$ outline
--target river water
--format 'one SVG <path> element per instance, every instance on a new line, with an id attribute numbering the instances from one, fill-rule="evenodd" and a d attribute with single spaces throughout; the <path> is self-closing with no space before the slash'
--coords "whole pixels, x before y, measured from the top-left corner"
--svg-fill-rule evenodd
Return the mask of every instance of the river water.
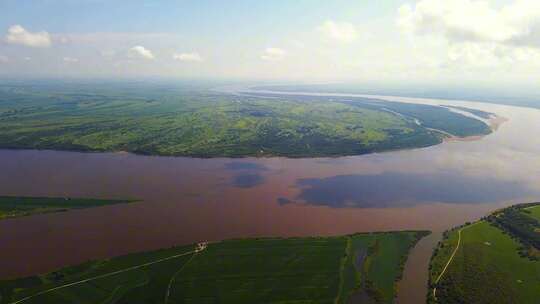
<path id="1" fill-rule="evenodd" d="M 493 134 L 473 141 L 449 141 L 433 147 L 348 157 L 300 159 L 275 158 L 211 159 L 142 156 L 125 153 L 87 153 L 27 150 L 0 150 L 0 195 L 94 197 L 139 199 L 137 203 L 43 215 L 0 221 L 0 277 L 5 278 L 48 271 L 65 265 L 137 251 L 154 249 L 204 240 L 218 240 L 238 237 L 332 235 L 369 231 L 413 229 L 428 229 L 435 233 L 420 242 L 408 260 L 398 294 L 398 303 L 423 303 L 426 290 L 428 260 L 441 232 L 448 228 L 480 217 L 495 209 L 514 203 L 540 200 L 540 110 L 470 102 L 392 97 L 381 97 L 393 101 L 463 106 L 492 112 L 507 119 Z"/>

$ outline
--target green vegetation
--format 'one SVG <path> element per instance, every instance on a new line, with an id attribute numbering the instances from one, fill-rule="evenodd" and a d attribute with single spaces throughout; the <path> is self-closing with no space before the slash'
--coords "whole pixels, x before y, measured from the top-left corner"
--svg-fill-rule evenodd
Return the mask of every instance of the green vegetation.
<path id="1" fill-rule="evenodd" d="M 401 278 L 404 264 L 406 260 L 408 252 L 416 243 L 421 238 L 430 233 L 426 232 L 401 232 L 395 233 L 357 234 L 349 237 L 346 251 L 347 255 L 344 260 L 342 274 L 343 278 L 337 303 L 346 303 L 351 296 L 358 301 L 352 301 L 350 302 L 371 303 L 392 303 L 396 294 L 396 284 Z"/>
<path id="2" fill-rule="evenodd" d="M 459 106 L 451 106 L 445 105 L 445 107 L 450 108 L 451 108 L 467 112 L 477 116 L 484 119 L 488 119 L 492 117 L 494 114 L 489 112 L 473 109 L 468 108 Z"/>
<path id="3" fill-rule="evenodd" d="M 487 218 L 488 221 L 500 229 L 508 233 L 522 244 L 520 250 L 520 254 L 535 260 L 539 260 L 540 254 L 538 254 L 540 249 L 540 222 L 535 218 L 533 213 L 529 209 L 535 210 L 538 206 L 538 202 L 531 204 L 522 204 L 507 208 L 503 210 L 496 212 Z"/>
<path id="4" fill-rule="evenodd" d="M 206 157 L 278 156 L 303 157 L 352 155 L 389 150 L 430 146 L 441 142 L 443 136 L 433 128 L 458 136 L 485 134 L 490 132 L 489 127 L 481 121 L 450 112 L 447 108 L 372 101 L 350 102 L 339 99 L 320 98 L 230 95 L 184 85 L 118 84 L 39 83 L 34 85 L 6 84 L 0 86 L 0 148 L 73 150 L 86 151 L 126 151 L 143 154 Z"/>
<path id="5" fill-rule="evenodd" d="M 540 261 L 535 254 L 538 250 L 535 236 L 539 235 L 540 222 L 527 216 L 538 210 L 538 203 L 518 205 L 500 210 L 485 218 L 475 223 L 458 227 L 444 234 L 444 239 L 435 250 L 430 266 L 430 283 L 431 289 L 428 294 L 428 303 L 537 303 L 540 293 Z M 448 263 L 448 266 L 441 278 L 441 273 Z"/>
<path id="6" fill-rule="evenodd" d="M 365 289 L 373 303 L 392 303 L 395 295 L 395 283 L 401 276 L 403 264 L 411 247 L 426 233 L 409 231 L 350 235 L 351 236 L 277 239 L 240 239 L 202 245 L 177 247 L 150 252 L 133 254 L 100 261 L 93 261 L 59 270 L 48 274 L 16 279 L 0 281 L 0 304 L 19 303 L 111 303 L 236 303 L 346 303 L 351 294 Z M 359 264 L 357 258 L 361 253 L 365 253 Z"/>
<path id="7" fill-rule="evenodd" d="M 530 206 L 532 207 L 524 208 L 523 210 L 527 215 L 537 220 L 538 221 L 540 221 L 540 206 Z"/>
<path id="8" fill-rule="evenodd" d="M 78 209 L 96 207 L 114 204 L 126 203 L 133 202 L 126 200 L 108 200 L 98 199 L 76 198 L 63 198 L 41 197 L 20 197 L 0 196 L 0 220 L 2 219 L 18 217 L 44 213 L 68 211 L 70 209 Z"/>
<path id="9" fill-rule="evenodd" d="M 454 136 L 463 137 L 475 135 L 485 135 L 490 133 L 491 129 L 482 121 L 452 112 L 448 108 L 428 105 L 402 103 L 396 102 L 391 102 L 379 100 L 374 101 L 362 99 L 363 100 L 350 102 L 353 104 L 365 106 L 371 105 L 392 111 L 412 120 L 417 121 L 421 126 L 430 130 L 439 130 Z"/>

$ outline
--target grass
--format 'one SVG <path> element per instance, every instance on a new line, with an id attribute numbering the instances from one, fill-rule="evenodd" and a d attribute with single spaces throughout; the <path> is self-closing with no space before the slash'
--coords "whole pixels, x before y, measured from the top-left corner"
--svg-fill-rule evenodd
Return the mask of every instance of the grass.
<path id="1" fill-rule="evenodd" d="M 190 259 L 191 254 L 180 257 L 151 265 L 142 269 L 137 269 L 69 287 L 41 295 L 23 302 L 24 303 L 125 303 L 135 297 L 141 303 L 150 302 L 163 299 L 169 276 Z M 80 265 L 64 268 L 48 274 L 12 280 L 8 280 L 0 282 L 1 304 L 9 303 L 40 292 L 66 284 L 106 274 L 153 261 L 192 251 L 194 246 L 185 246 L 151 252 L 134 254 L 101 261 L 91 261 Z M 144 292 L 140 291 L 144 285 Z"/>
<path id="2" fill-rule="evenodd" d="M 430 283 L 431 289 L 428 295 L 428 303 L 537 303 L 540 293 L 540 262 L 523 254 L 524 240 L 506 231 L 504 226 L 499 225 L 492 217 L 500 217 L 507 213 L 513 212 L 516 208 L 511 207 L 498 212 L 484 220 L 454 229 L 446 233 L 443 240 L 435 251 L 430 266 Z M 458 232 L 461 228 L 461 242 L 454 258 L 439 282 L 435 284 L 444 266 L 457 245 L 458 239 Z M 435 286 L 437 288 L 435 300 L 432 293 Z"/>
<path id="3" fill-rule="evenodd" d="M 525 209 L 529 211 L 528 215 L 540 222 L 540 206 L 535 206 Z"/>
<path id="4" fill-rule="evenodd" d="M 371 283 L 374 289 L 380 291 L 382 303 L 392 303 L 396 292 L 396 283 L 401 277 L 403 266 L 406 260 L 402 252 L 409 252 L 411 245 L 418 236 L 412 234 L 386 234 L 376 240 L 372 247 L 373 251 L 372 255 L 368 258 L 369 266 L 367 273 L 368 279 Z"/>
<path id="5" fill-rule="evenodd" d="M 10 218 L 46 213 L 66 211 L 72 209 L 78 209 L 104 206 L 114 204 L 127 203 L 134 202 L 129 200 L 109 200 L 99 199 L 77 198 L 65 198 L 43 197 L 22 197 L 0 196 L 0 220 Z"/>
<path id="6" fill-rule="evenodd" d="M 401 275 L 403 263 L 410 249 L 425 232 L 391 232 L 387 233 L 361 234 L 348 236 L 278 239 L 238 239 L 209 244 L 206 249 L 198 253 L 191 253 L 193 246 L 178 247 L 151 252 L 132 254 L 101 261 L 93 261 L 69 267 L 44 275 L 0 281 L 1 304 L 7 304 L 61 285 L 125 269 L 131 270 L 45 293 L 29 299 L 21 303 L 131 303 L 164 303 L 166 298 L 169 303 L 346 303 L 349 296 L 356 290 L 364 287 L 358 284 L 360 277 L 365 276 L 365 280 L 374 280 L 374 286 L 386 299 L 378 303 L 391 303 L 395 295 L 394 284 Z M 357 272 L 353 263 L 355 250 L 366 246 L 365 250 L 376 245 L 377 249 L 372 249 L 366 261 L 371 265 L 363 267 L 367 271 Z M 134 269 L 130 267 L 185 253 L 185 255 Z"/>
<path id="7" fill-rule="evenodd" d="M 15 85 L 5 84 L 0 86 L 0 148 L 73 150 L 82 151 L 126 151 L 142 154 L 205 157 L 279 156 L 300 157 L 354 155 L 380 151 L 430 146 L 441 142 L 441 135 L 427 128 L 435 128 L 460 136 L 489 133 L 489 128 L 483 122 L 453 113 L 442 107 L 390 103 L 356 102 L 305 97 L 237 96 L 183 86 L 166 86 L 146 84 L 96 84 L 92 86 L 79 83 L 64 84 L 56 83 L 44 85 Z M 421 126 L 414 123 L 415 118 L 424 122 Z"/>
<path id="8" fill-rule="evenodd" d="M 264 240 L 255 241 L 243 240 L 225 242 L 217 246 L 210 247 L 187 266 L 175 281 L 171 295 L 172 303 L 182 302 L 186 303 L 212 303 L 216 301 L 224 303 L 266 303 L 286 301 L 309 301 L 313 303 L 333 303 L 339 280 L 339 265 L 346 240 L 342 238 L 322 239 Z"/>
<path id="9" fill-rule="evenodd" d="M 415 245 L 418 240 L 429 233 L 424 231 L 419 232 L 411 231 L 403 231 L 401 232 L 358 234 L 348 236 L 345 248 L 346 255 L 343 257 L 341 265 L 341 279 L 338 294 L 335 303 L 348 303 L 349 298 L 355 294 L 362 293 L 366 294 L 364 298 L 370 298 L 373 303 L 392 303 L 396 294 L 396 284 L 401 278 L 404 264 L 408 255 L 409 250 Z M 358 260 L 360 256 L 364 257 Z"/>

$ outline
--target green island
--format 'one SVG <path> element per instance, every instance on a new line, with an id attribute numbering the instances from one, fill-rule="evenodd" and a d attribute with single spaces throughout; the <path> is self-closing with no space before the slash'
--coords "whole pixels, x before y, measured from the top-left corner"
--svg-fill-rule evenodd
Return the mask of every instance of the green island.
<path id="1" fill-rule="evenodd" d="M 149 252 L 136 253 L 104 260 L 92 261 L 68 267 L 46 274 L 0 281 L 0 304 L 34 303 L 93 303 L 131 303 L 250 303 L 347 303 L 351 297 L 360 296 L 368 303 L 393 303 L 396 292 L 396 283 L 401 277 L 404 263 L 410 250 L 418 240 L 429 233 L 425 231 L 402 231 L 398 232 L 367 233 L 330 237 L 238 239 L 176 247 Z"/>
<path id="2" fill-rule="evenodd" d="M 129 203 L 134 201 L 128 200 L 108 200 L 100 199 L 78 198 L 33 197 L 0 196 L 0 220 L 5 219 L 33 215 L 47 213 L 67 211 L 71 209 L 79 209 L 96 207 L 110 205 L 114 204 Z"/>
<path id="3" fill-rule="evenodd" d="M 444 233 L 443 239 L 435 249 L 430 265 L 430 289 L 428 293 L 428 303 L 519 303 L 523 304 L 538 303 L 540 293 L 540 202 L 530 204 L 520 204 L 496 211 L 490 215 L 474 223 L 467 223 Z"/>
<path id="4" fill-rule="evenodd" d="M 362 98 L 289 96 L 232 94 L 213 91 L 208 87 L 182 84 L 172 85 L 144 83 L 76 83 L 39 82 L 32 85 L 14 83 L 0 84 L 0 148 L 15 149 L 42 149 L 84 151 L 125 151 L 138 154 L 201 157 L 239 157 L 254 156 L 317 157 L 355 155 L 392 150 L 425 147 L 441 143 L 444 138 L 450 136 L 460 137 L 489 134 L 492 130 L 485 122 L 450 111 L 447 107 L 399 103 Z"/>

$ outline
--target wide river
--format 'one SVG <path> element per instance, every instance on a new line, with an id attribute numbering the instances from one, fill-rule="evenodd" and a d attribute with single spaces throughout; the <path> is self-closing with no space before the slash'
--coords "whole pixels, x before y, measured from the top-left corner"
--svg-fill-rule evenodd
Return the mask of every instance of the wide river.
<path id="1" fill-rule="evenodd" d="M 95 197 L 140 199 L 137 203 L 43 215 L 0 221 L 0 277 L 4 278 L 49 271 L 56 268 L 93 259 L 205 240 L 218 240 L 239 237 L 333 235 L 370 231 L 414 229 L 428 229 L 435 233 L 420 242 L 408 260 L 398 296 L 398 303 L 423 303 L 426 291 L 428 261 L 433 247 L 445 229 L 482 216 L 499 207 L 515 203 L 540 200 L 540 110 L 481 103 L 389 97 L 383 98 L 395 101 L 464 106 L 489 111 L 509 119 L 492 134 L 475 141 L 452 141 L 426 148 L 338 158 L 292 159 L 283 158 L 205 159 L 141 156 L 124 153 L 89 153 L 19 150 L 0 150 L 0 195 Z"/>

